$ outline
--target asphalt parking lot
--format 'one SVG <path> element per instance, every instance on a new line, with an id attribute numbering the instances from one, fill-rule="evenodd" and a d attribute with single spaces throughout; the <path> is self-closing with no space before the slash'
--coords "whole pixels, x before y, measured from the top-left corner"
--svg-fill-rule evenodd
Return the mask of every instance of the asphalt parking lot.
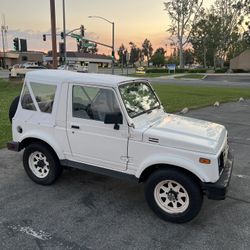
<path id="1" fill-rule="evenodd" d="M 235 156 L 235 165 L 227 200 L 223 201 L 212 201 L 205 198 L 203 206 L 199 216 L 189 223 L 178 225 L 165 222 L 157 218 L 148 207 L 144 199 L 143 185 L 76 170 L 65 170 L 62 176 L 54 185 L 45 187 L 33 183 L 24 172 L 22 165 L 22 153 L 13 153 L 4 149 L 0 151 L 0 249 L 136 249 L 250 249 L 250 100 L 245 102 L 224 104 L 219 107 L 209 107 L 193 111 L 186 115 L 225 124 L 229 131 L 229 140 Z"/>

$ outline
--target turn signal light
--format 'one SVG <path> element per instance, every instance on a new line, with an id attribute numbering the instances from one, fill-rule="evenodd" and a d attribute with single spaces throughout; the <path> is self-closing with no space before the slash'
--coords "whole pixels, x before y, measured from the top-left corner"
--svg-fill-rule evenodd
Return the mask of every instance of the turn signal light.
<path id="1" fill-rule="evenodd" d="M 199 162 L 203 164 L 210 164 L 211 162 L 211 160 L 209 159 L 203 158 L 199 158 Z"/>

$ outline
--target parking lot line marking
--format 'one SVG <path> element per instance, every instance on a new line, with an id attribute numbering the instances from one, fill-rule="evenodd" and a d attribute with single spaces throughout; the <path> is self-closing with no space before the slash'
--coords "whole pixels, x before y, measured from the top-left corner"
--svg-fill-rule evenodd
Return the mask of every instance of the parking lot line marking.
<path id="1" fill-rule="evenodd" d="M 37 231 L 36 231 L 32 228 L 28 226 L 13 225 L 9 225 L 11 226 L 7 226 L 11 229 L 15 231 L 17 231 L 25 233 L 41 240 L 48 240 L 52 239 L 52 236 L 49 234 L 41 230 Z"/>
<path id="2" fill-rule="evenodd" d="M 250 201 L 245 200 L 240 198 L 233 197 L 229 195 L 226 196 L 226 197 L 233 200 L 239 201 L 245 203 L 250 204 Z"/>
<path id="3" fill-rule="evenodd" d="M 246 175 L 242 175 L 240 174 L 236 175 L 234 174 L 232 175 L 239 178 L 248 179 L 250 180 L 250 176 Z"/>

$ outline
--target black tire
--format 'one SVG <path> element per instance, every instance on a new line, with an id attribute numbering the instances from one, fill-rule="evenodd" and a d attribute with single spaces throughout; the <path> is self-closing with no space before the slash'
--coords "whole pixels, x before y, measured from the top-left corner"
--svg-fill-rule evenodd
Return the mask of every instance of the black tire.
<path id="1" fill-rule="evenodd" d="M 60 166 L 59 161 L 54 152 L 42 143 L 32 143 L 26 147 L 23 156 L 23 162 L 24 168 L 29 177 L 35 182 L 42 185 L 49 185 L 55 182 L 57 178 L 61 175 L 62 171 L 63 168 Z M 36 160 L 40 157 L 41 158 L 40 160 Z M 37 154 L 34 152 L 38 152 Z"/>
<path id="2" fill-rule="evenodd" d="M 16 112 L 18 105 L 20 97 L 21 96 L 18 96 L 14 98 L 10 106 L 9 111 L 9 119 L 12 124 L 12 119 L 14 116 Z"/>
<path id="3" fill-rule="evenodd" d="M 158 170 L 151 175 L 146 182 L 145 189 L 145 196 L 148 203 L 150 207 L 155 213 L 157 215 L 164 220 L 176 223 L 182 223 L 187 222 L 191 220 L 196 216 L 197 216 L 201 208 L 203 201 L 203 195 L 200 186 L 196 183 L 195 179 L 188 175 L 182 172 L 171 169 L 162 169 Z"/>

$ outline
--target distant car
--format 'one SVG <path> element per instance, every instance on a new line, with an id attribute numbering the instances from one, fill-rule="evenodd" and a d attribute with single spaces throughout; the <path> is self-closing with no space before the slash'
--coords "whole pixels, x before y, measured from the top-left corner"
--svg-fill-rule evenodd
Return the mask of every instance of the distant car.
<path id="1" fill-rule="evenodd" d="M 136 70 L 136 74 L 145 74 L 146 72 L 144 67 L 138 67 Z"/>
<path id="2" fill-rule="evenodd" d="M 35 67 L 39 66 L 37 62 L 27 62 L 21 65 L 26 68 L 29 67 Z"/>
<path id="3" fill-rule="evenodd" d="M 9 67 L 9 71 L 10 71 L 15 68 L 20 68 L 21 64 L 14 64 L 13 66 Z"/>
<path id="4" fill-rule="evenodd" d="M 24 77 L 27 72 L 38 70 L 45 69 L 47 68 L 43 66 L 35 66 L 29 65 L 31 66 L 26 65 L 26 67 L 23 65 L 19 65 L 19 67 L 12 68 L 10 72 L 10 75 L 9 76 L 13 78 L 20 77 Z"/>
<path id="5" fill-rule="evenodd" d="M 87 66 L 83 66 L 76 64 L 69 64 L 65 65 L 62 65 L 57 68 L 57 69 L 61 70 L 65 70 L 77 72 L 82 73 L 86 73 L 88 72 L 88 68 Z"/>

